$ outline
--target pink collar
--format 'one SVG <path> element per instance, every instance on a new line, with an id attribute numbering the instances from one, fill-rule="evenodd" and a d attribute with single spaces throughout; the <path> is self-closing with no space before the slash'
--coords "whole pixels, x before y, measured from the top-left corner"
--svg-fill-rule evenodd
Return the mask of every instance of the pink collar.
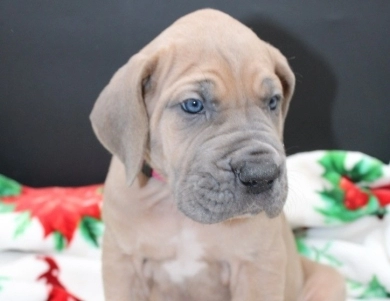
<path id="1" fill-rule="evenodd" d="M 152 172 L 151 176 L 156 179 L 162 182 L 165 182 L 164 178 L 153 169 L 152 168 Z"/>
<path id="2" fill-rule="evenodd" d="M 165 182 L 165 179 L 158 173 L 153 169 L 152 168 L 148 163 L 144 162 L 141 170 L 143 174 L 149 178 L 153 178 L 152 177 L 162 182 Z"/>

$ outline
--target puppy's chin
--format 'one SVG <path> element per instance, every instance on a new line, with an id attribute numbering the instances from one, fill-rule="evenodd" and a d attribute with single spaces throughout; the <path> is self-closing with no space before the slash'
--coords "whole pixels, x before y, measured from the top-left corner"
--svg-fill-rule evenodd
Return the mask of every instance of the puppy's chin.
<path id="1" fill-rule="evenodd" d="M 183 181 L 178 181 L 178 185 L 174 188 L 174 193 L 177 205 L 180 211 L 193 220 L 200 223 L 207 224 L 217 223 L 238 217 L 254 216 L 264 211 L 268 218 L 273 218 L 279 215 L 283 208 L 287 195 L 287 182 L 285 174 L 278 179 L 270 190 L 257 194 L 250 194 L 239 188 L 234 179 L 218 181 L 209 173 L 200 173 L 189 176 Z"/>

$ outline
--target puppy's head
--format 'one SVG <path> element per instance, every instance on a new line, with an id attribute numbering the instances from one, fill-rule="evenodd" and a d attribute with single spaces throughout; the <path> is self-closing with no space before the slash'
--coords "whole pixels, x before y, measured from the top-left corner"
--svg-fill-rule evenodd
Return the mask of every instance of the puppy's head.
<path id="1" fill-rule="evenodd" d="M 286 60 L 277 49 L 262 41 L 249 29 L 229 16 L 215 10 L 201 10 L 181 18 L 138 53 L 116 73 L 95 104 L 91 117 L 94 130 L 103 145 L 125 164 L 128 184 L 133 182 L 145 160 L 168 180 L 179 209 L 185 214 L 200 223 L 214 223 L 238 216 L 259 214 L 262 210 L 270 217 L 275 217 L 281 212 L 287 193 L 284 146 L 282 142 L 283 124 L 293 92 L 295 80 Z"/>

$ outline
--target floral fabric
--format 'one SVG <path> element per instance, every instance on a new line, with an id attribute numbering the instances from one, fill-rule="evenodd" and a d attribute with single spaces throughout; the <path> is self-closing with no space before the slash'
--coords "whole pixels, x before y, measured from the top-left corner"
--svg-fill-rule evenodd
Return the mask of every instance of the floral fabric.
<path id="1" fill-rule="evenodd" d="M 390 208 L 390 166 L 361 153 L 338 151 L 316 151 L 290 156 L 287 161 L 289 184 L 289 195 L 285 209 L 286 215 L 295 233 L 298 251 L 304 256 L 335 267 L 346 277 L 348 300 L 390 300 L 390 216 L 388 212 Z M 102 185 L 96 185 L 74 188 L 51 187 L 47 188 L 33 188 L 22 185 L 0 174 L 0 300 L 11 301 L 103 301 L 100 265 L 100 245 L 104 226 L 101 220 Z"/>
<path id="2" fill-rule="evenodd" d="M 390 166 L 366 155 L 356 152 L 334 151 L 317 151 L 308 153 L 297 154 L 288 158 L 287 165 L 289 185 L 289 194 L 285 209 L 286 216 L 294 230 L 298 249 L 301 254 L 316 261 L 333 266 L 341 272 L 346 278 L 349 300 L 390 300 Z"/>
<path id="3" fill-rule="evenodd" d="M 100 246 L 103 229 L 103 224 L 101 220 L 102 185 L 96 185 L 74 188 L 67 188 L 53 187 L 37 189 L 21 185 L 10 179 L 0 175 L 0 300 L 9 301 L 62 301 L 103 300 L 100 265 Z"/>

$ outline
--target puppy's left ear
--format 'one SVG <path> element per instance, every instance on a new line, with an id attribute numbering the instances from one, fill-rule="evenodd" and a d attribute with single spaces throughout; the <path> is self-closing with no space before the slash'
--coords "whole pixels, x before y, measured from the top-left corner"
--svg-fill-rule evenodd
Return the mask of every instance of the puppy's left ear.
<path id="1" fill-rule="evenodd" d="M 282 108 L 283 116 L 285 118 L 287 114 L 290 102 L 294 92 L 295 86 L 295 76 L 286 59 L 284 55 L 282 55 L 280 51 L 269 44 L 267 45 L 270 49 L 271 56 L 273 59 L 275 68 L 275 72 L 281 82 L 283 89 L 283 94 L 284 100 Z"/>
<path id="2" fill-rule="evenodd" d="M 140 170 L 144 159 L 144 155 L 147 142 L 149 125 L 147 113 L 144 100 L 144 90 L 143 83 L 151 74 L 156 64 L 157 56 L 151 57 L 140 52 L 132 57 L 127 64 L 120 68 L 114 75 L 109 83 L 100 94 L 94 106 L 90 116 L 93 129 L 96 135 L 105 148 L 120 159 L 125 166 L 128 186 L 132 183 Z"/>

